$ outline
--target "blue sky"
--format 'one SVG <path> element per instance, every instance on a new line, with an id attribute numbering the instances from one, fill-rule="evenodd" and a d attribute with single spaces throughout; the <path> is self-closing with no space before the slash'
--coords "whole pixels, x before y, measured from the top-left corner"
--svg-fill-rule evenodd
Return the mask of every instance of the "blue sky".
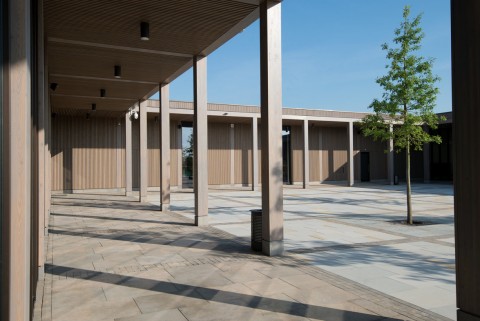
<path id="1" fill-rule="evenodd" d="M 376 78 L 386 73 L 386 64 L 385 53 L 380 47 L 382 43 L 391 42 L 394 29 L 400 25 L 403 7 L 408 4 L 412 10 L 412 16 L 423 12 L 422 26 L 426 35 L 421 52 L 422 56 L 435 58 L 434 73 L 440 76 L 441 80 L 438 84 L 440 91 L 437 102 L 436 112 L 451 111 L 450 0 L 285 0 L 282 4 L 283 104 L 288 107 L 338 110 L 369 111 L 368 106 L 374 98 L 381 98 L 382 90 L 375 82 Z M 208 102 L 256 105 L 260 103 L 259 56 L 259 25 L 257 21 L 208 57 Z M 193 97 L 192 74 L 191 69 L 171 84 L 171 99 L 192 101 Z"/>

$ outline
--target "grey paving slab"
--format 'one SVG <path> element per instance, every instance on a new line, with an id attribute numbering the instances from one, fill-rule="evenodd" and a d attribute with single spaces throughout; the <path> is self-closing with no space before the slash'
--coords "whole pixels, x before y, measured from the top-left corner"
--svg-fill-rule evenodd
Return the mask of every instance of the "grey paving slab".
<path id="1" fill-rule="evenodd" d="M 128 317 L 116 318 L 115 321 L 157 321 L 161 320 L 170 321 L 188 321 L 184 315 L 177 309 L 171 309 L 169 310 L 165 310 L 157 312 L 142 314 Z"/>
<path id="2" fill-rule="evenodd" d="M 452 220 L 441 218 L 441 224 L 424 227 L 404 234 L 405 227 L 389 222 L 401 216 L 394 213 L 402 207 L 403 194 L 389 185 L 387 191 L 376 187 L 346 188 L 338 186 L 321 186 L 306 191 L 296 188 L 286 189 L 285 229 L 287 254 L 284 258 L 269 258 L 250 251 L 249 243 L 249 209 L 260 205 L 259 193 L 243 190 L 214 190 L 210 192 L 210 216 L 214 227 L 195 227 L 192 223 L 193 195 L 186 193 L 172 193 L 172 208 L 179 212 L 159 212 L 155 206 L 145 205 L 117 195 L 76 195 L 54 196 L 48 241 L 46 272 L 39 295 L 43 296 L 35 308 L 34 321 L 83 320 L 119 320 L 123 321 L 166 320 L 340 320 L 346 321 L 367 320 L 446 320 L 454 306 L 450 296 L 453 286 L 451 228 L 439 228 Z M 429 212 L 431 200 L 435 200 L 435 210 L 450 203 L 448 190 L 437 195 L 433 189 L 422 189 L 428 200 L 416 196 L 426 218 L 435 219 L 435 215 Z M 416 305 L 423 300 L 419 291 L 423 286 L 429 287 L 426 291 L 441 290 L 445 294 L 430 303 L 431 312 Z M 389 291 L 416 298 L 414 304 L 392 297 Z M 347 206 L 342 208 L 342 194 L 346 198 Z M 152 194 L 153 203 L 159 198 Z M 417 273 L 424 278 L 414 278 Z"/>

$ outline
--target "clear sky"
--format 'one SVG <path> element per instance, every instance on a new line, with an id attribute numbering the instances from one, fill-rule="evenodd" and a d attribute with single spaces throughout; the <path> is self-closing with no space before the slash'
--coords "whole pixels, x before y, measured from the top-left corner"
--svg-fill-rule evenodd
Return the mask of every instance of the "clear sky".
<path id="1" fill-rule="evenodd" d="M 434 73 L 441 77 L 436 112 L 451 111 L 450 0 L 284 0 L 282 4 L 282 49 L 283 71 L 283 106 L 289 107 L 338 110 L 369 111 L 368 107 L 374 98 L 381 98 L 382 91 L 374 80 L 386 73 L 386 66 L 385 52 L 381 50 L 381 43 L 391 43 L 394 29 L 401 23 L 403 6 L 411 5 L 412 16 L 423 13 L 422 26 L 426 35 L 421 52 L 422 56 L 435 58 Z M 259 56 L 259 25 L 257 21 L 208 57 L 208 102 L 256 105 L 260 103 Z M 171 83 L 171 99 L 192 101 L 193 97 L 192 74 L 191 70 Z"/>

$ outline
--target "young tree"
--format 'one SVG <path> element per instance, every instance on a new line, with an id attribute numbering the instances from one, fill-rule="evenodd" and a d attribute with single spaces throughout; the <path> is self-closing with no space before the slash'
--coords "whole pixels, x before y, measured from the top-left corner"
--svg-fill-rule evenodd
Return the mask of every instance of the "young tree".
<path id="1" fill-rule="evenodd" d="M 403 11 L 403 20 L 399 28 L 395 30 L 394 45 L 383 44 L 382 49 L 386 51 L 389 64 L 385 67 L 389 70 L 386 75 L 375 80 L 384 90 L 381 100 L 375 99 L 370 106 L 376 114 L 366 116 L 362 121 L 362 131 L 365 136 L 372 136 L 374 140 L 381 140 L 385 141 L 393 139 L 395 152 L 406 151 L 407 208 L 407 224 L 413 224 L 411 199 L 410 164 L 410 156 L 412 148 L 416 150 L 422 150 L 424 144 L 432 142 L 441 143 L 441 137 L 430 135 L 423 127 L 437 128 L 440 119 L 433 111 L 436 101 L 436 97 L 439 91 L 435 84 L 440 78 L 432 74 L 433 58 L 427 59 L 416 54 L 420 48 L 424 34 L 420 26 L 421 20 L 421 14 L 410 20 L 410 9 L 407 5 Z"/>

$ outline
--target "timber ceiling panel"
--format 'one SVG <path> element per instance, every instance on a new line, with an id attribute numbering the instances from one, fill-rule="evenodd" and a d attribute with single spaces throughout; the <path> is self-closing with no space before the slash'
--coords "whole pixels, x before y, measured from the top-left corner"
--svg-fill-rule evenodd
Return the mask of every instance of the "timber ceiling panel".
<path id="1" fill-rule="evenodd" d="M 139 83 L 115 82 L 98 79 L 74 79 L 66 77 L 51 76 L 50 81 L 58 84 L 57 89 L 53 92 L 50 93 L 55 96 L 61 95 L 62 96 L 73 96 L 75 97 L 80 96 L 91 97 L 93 102 L 101 100 L 116 99 L 133 99 L 138 100 L 155 85 Z M 105 98 L 100 97 L 100 89 L 105 89 Z"/>
<path id="2" fill-rule="evenodd" d="M 257 8 L 254 4 L 228 0 L 99 0 L 84 0 L 80 1 L 64 0 L 45 0 L 46 37 L 105 44 L 165 51 L 195 55 L 199 53 Z M 140 41 L 140 25 L 142 21 L 148 22 L 150 26 L 150 41 Z"/>
<path id="3" fill-rule="evenodd" d="M 136 100 L 116 100 L 102 99 L 94 100 L 90 98 L 75 97 L 67 96 L 59 96 L 51 95 L 50 99 L 51 103 L 52 111 L 53 112 L 64 109 L 76 109 L 81 110 L 86 112 L 91 111 L 92 103 L 96 103 L 97 111 L 116 111 L 125 112 L 132 106 L 136 103 Z"/>
<path id="4" fill-rule="evenodd" d="M 152 82 L 157 84 L 162 80 L 168 77 L 183 65 L 189 62 L 190 58 L 168 56 L 135 52 L 135 53 L 120 50 L 86 47 L 53 43 L 48 46 L 49 74 L 75 75 L 82 76 L 104 78 L 114 80 L 114 65 L 120 65 L 122 70 L 122 79 L 128 80 Z"/>
<path id="5" fill-rule="evenodd" d="M 81 113 L 90 108 L 92 102 L 96 102 L 98 110 L 119 111 L 124 112 L 135 101 L 153 92 L 159 83 L 175 78 L 189 66 L 194 55 L 208 52 L 229 39 L 253 21 L 252 16 L 258 7 L 259 0 L 78 0 L 44 0 L 45 36 L 47 40 L 47 54 L 49 82 L 59 83 L 58 90 L 52 93 L 52 110 L 68 110 L 79 109 Z M 140 25 L 142 21 L 150 24 L 150 41 L 140 41 Z M 132 100 L 119 100 L 105 99 L 98 101 L 83 97 L 98 96 L 100 87 L 107 89 L 107 96 Z M 122 69 L 122 79 L 114 79 L 114 65 L 120 65 Z"/>

